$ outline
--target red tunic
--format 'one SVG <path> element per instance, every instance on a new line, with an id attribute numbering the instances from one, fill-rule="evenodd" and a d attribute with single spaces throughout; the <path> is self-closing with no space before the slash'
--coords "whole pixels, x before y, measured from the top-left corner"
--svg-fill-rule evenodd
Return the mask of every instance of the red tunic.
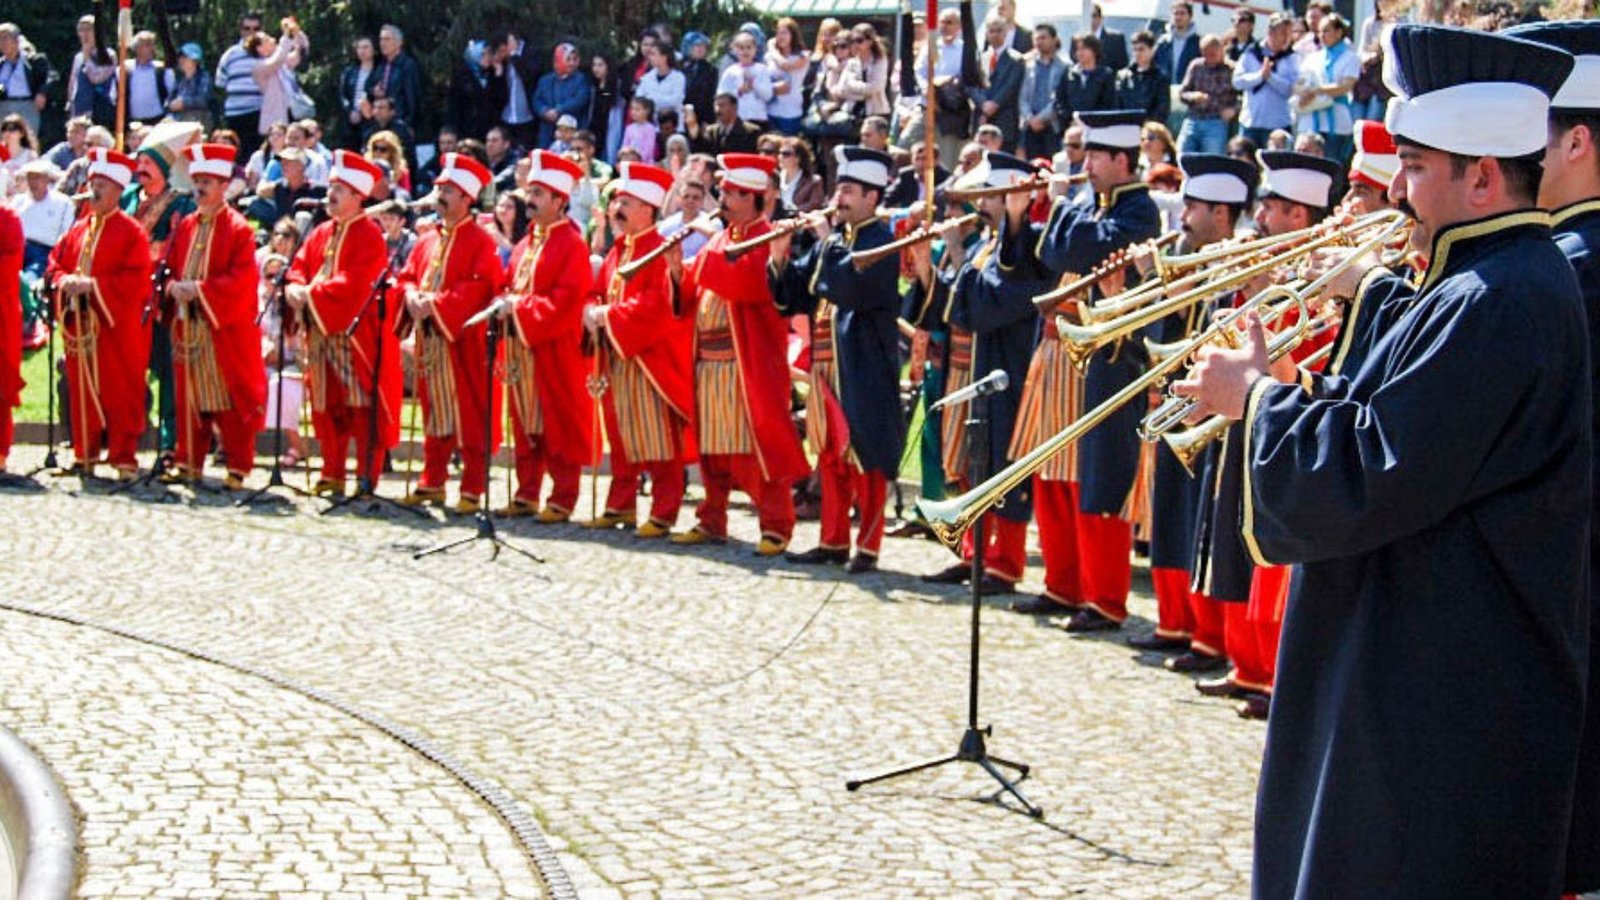
<path id="1" fill-rule="evenodd" d="M 150 350 L 150 329 L 142 320 L 150 295 L 151 258 L 147 248 L 148 237 L 134 219 L 119 210 L 102 217 L 89 260 L 81 259 L 96 220 L 92 213 L 81 217 L 51 252 L 46 275 L 51 282 L 67 274 L 86 274 L 96 280 L 91 302 L 98 329 L 95 358 L 98 369 L 99 403 L 109 430 L 137 435 L 143 430 L 146 390 L 145 376 Z M 60 320 L 67 338 L 74 339 L 81 333 L 75 316 Z"/>
<path id="2" fill-rule="evenodd" d="M 9 408 L 20 406 L 22 389 L 24 384 L 21 374 L 22 318 L 20 273 L 23 264 L 25 240 L 20 217 L 9 208 L 0 206 L 0 405 Z"/>
<path id="3" fill-rule="evenodd" d="M 455 390 L 449 398 L 461 443 L 475 447 L 482 439 L 485 412 L 500 408 L 498 383 L 488 405 L 481 400 L 488 377 L 485 324 L 465 328 L 465 321 L 486 307 L 497 293 L 504 277 L 494 240 L 469 216 L 453 227 L 443 227 L 419 238 L 398 278 L 399 288 L 434 292 L 434 308 L 423 335 L 419 335 L 418 358 L 424 357 L 423 342 L 443 338 Z M 409 314 L 397 317 L 396 328 L 404 336 L 415 326 Z M 492 415 L 491 445 L 498 445 L 500 438 L 500 418 Z M 435 391 L 442 385 L 428 385 L 425 372 L 418 390 Z M 435 437 L 456 432 L 435 433 L 430 427 L 427 432 Z M 442 401 L 447 392 L 437 394 Z"/>
<path id="4" fill-rule="evenodd" d="M 663 255 L 625 281 L 616 271 L 628 261 L 647 254 L 664 240 L 654 227 L 638 235 L 619 237 L 609 252 L 594 284 L 598 302 L 607 303 L 606 330 L 609 351 L 621 358 L 639 363 L 657 394 L 684 424 L 678 461 L 688 464 L 697 458 L 694 423 L 695 398 L 693 379 L 693 317 L 680 317 L 674 310 L 668 263 Z"/>
<path id="5" fill-rule="evenodd" d="M 512 252 L 510 271 L 514 274 L 509 290 L 520 293 L 512 316 L 513 332 L 508 338 L 524 345 L 533 357 L 534 383 L 543 423 L 542 433 L 545 449 L 553 459 L 580 466 L 589 462 L 592 452 L 593 426 L 593 402 L 586 387 L 591 368 L 582 351 L 583 309 L 592 291 L 593 274 L 587 245 L 576 225 L 568 218 L 551 227 L 536 248 L 532 231 Z M 526 285 L 514 282 L 529 252 L 535 255 Z"/>
<path id="6" fill-rule="evenodd" d="M 262 334 L 257 324 L 259 271 L 255 259 L 254 230 L 238 211 L 225 207 L 214 216 L 207 250 L 190 264 L 190 250 L 200 232 L 203 213 L 197 212 L 185 216 L 176 226 L 168 248 L 168 261 L 175 281 L 196 280 L 199 284 L 198 308 L 210 328 L 217 364 L 233 410 L 243 416 L 252 429 L 260 429 L 265 413 L 266 377 L 261 348 Z M 183 346 L 190 324 L 180 318 L 172 322 L 174 348 Z"/>
<path id="7" fill-rule="evenodd" d="M 745 228 L 723 230 L 710 238 L 685 274 L 682 293 L 690 307 L 682 314 L 692 322 L 703 291 L 713 292 L 727 303 L 740 384 L 754 441 L 755 455 L 766 480 L 799 480 L 811 471 L 790 416 L 790 374 L 787 361 L 788 321 L 779 314 L 769 287 L 767 271 L 769 252 L 765 245 L 730 262 L 723 251 L 729 244 L 763 235 L 772 229 L 764 218 Z"/>
<path id="8" fill-rule="evenodd" d="M 322 352 L 313 353 L 314 363 L 308 373 L 314 383 L 330 384 L 334 380 L 354 379 L 356 391 L 345 389 L 346 406 L 366 407 L 373 392 L 375 362 L 379 354 L 379 341 L 383 341 L 379 412 L 380 444 L 392 447 L 398 440 L 403 379 L 399 345 L 391 326 L 396 313 L 393 302 L 388 305 L 388 323 L 378 321 L 375 305 L 366 308 L 373 286 L 386 267 L 387 246 L 381 228 L 367 215 L 358 215 L 342 228 L 331 219 L 312 230 L 299 251 L 287 277 L 289 283 L 310 285 L 310 300 L 305 310 L 315 333 L 310 339 L 325 343 Z M 354 333 L 349 336 L 348 358 L 338 345 L 358 314 L 363 316 Z"/>

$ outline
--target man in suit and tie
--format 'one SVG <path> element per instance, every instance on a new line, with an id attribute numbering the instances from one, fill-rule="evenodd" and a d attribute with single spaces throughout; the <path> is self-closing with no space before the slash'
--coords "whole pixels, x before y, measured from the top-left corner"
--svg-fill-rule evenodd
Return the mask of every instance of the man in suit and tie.
<path id="1" fill-rule="evenodd" d="M 968 85 L 968 95 L 973 104 L 976 124 L 994 124 L 1001 130 L 1003 150 L 1010 152 L 1016 145 L 1019 121 L 1018 100 L 1025 67 L 1023 55 L 1006 44 L 1007 24 L 998 15 L 992 14 L 985 21 L 986 43 L 979 60 L 985 84 L 981 87 Z"/>
<path id="2" fill-rule="evenodd" d="M 1026 54 L 1033 46 L 1032 31 L 1028 28 L 1020 25 L 1015 21 L 1016 7 L 1015 0 L 1000 0 L 993 8 L 992 14 L 996 15 L 1006 23 L 1006 45 L 1022 54 Z"/>
<path id="3" fill-rule="evenodd" d="M 1101 6 L 1097 3 L 1092 7 L 1091 30 L 1101 43 L 1100 64 L 1114 74 L 1128 67 L 1130 61 L 1129 47 L 1126 36 L 1120 31 L 1106 27 L 1103 23 L 1103 12 Z"/>

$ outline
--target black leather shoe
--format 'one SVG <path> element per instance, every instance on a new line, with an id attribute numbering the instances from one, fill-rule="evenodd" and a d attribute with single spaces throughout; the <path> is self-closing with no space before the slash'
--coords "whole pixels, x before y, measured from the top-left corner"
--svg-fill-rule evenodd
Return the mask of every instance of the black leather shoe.
<path id="1" fill-rule="evenodd" d="M 920 576 L 920 580 L 926 583 L 951 585 L 962 584 L 970 580 L 971 566 L 964 563 L 957 563 L 937 572 Z"/>
<path id="2" fill-rule="evenodd" d="M 1163 652 L 1182 651 L 1188 649 L 1189 643 L 1188 639 L 1166 637 L 1153 633 L 1149 635 L 1131 637 L 1127 642 L 1130 647 L 1144 651 Z"/>
<path id="3" fill-rule="evenodd" d="M 846 565 L 846 572 L 851 575 L 860 574 L 876 570 L 877 566 L 877 557 L 863 553 L 857 553 L 849 559 Z"/>
<path id="4" fill-rule="evenodd" d="M 1014 612 L 1029 615 L 1064 615 L 1072 613 L 1074 609 L 1043 595 L 1035 596 L 1013 601 L 1010 608 Z"/>
<path id="5" fill-rule="evenodd" d="M 792 563 L 807 565 L 827 564 L 842 565 L 848 562 L 849 554 L 847 550 L 816 547 L 808 551 L 785 553 L 785 560 Z"/>
<path id="6" fill-rule="evenodd" d="M 1111 619 L 1090 608 L 1086 608 L 1075 613 L 1069 621 L 1062 627 L 1070 633 L 1084 633 L 1119 630 L 1122 624 Z"/>
<path id="7" fill-rule="evenodd" d="M 1195 682 L 1196 690 L 1203 695 L 1211 697 L 1226 697 L 1231 698 L 1242 697 L 1246 692 L 1228 676 L 1225 675 L 1217 678 L 1202 680 Z"/>
<path id="8" fill-rule="evenodd" d="M 980 583 L 979 592 L 980 596 L 986 596 L 1007 595 L 1015 593 L 1016 589 L 1015 584 L 1002 578 L 993 575 L 985 574 Z"/>
<path id="9" fill-rule="evenodd" d="M 1270 712 L 1270 696 L 1256 693 L 1248 693 L 1235 707 L 1236 713 L 1243 719 L 1267 720 Z"/>
<path id="10" fill-rule="evenodd" d="M 1166 660 L 1164 664 L 1168 670 L 1176 673 L 1187 674 L 1213 671 L 1223 667 L 1227 664 L 1226 658 L 1221 656 L 1215 656 L 1191 650 L 1176 657 Z"/>
<path id="11" fill-rule="evenodd" d="M 932 530 L 924 521 L 913 519 L 905 521 L 885 534 L 890 537 L 920 539 L 924 538 L 931 539 L 935 537 Z"/>

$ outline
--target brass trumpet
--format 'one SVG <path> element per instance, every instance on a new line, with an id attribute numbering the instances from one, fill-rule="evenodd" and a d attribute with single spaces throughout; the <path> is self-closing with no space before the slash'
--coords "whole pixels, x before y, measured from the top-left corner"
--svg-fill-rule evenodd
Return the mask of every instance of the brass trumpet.
<path id="1" fill-rule="evenodd" d="M 1222 316 L 1158 362 L 1153 363 L 1148 371 L 1037 447 L 964 494 L 942 501 L 919 500 L 917 506 L 940 541 L 953 548 L 958 546 L 963 534 L 985 513 L 1001 502 L 1007 493 L 1033 476 L 1048 460 L 1082 437 L 1127 403 L 1139 400 L 1187 363 L 1189 357 L 1212 341 L 1231 338 L 1246 314 L 1270 309 L 1270 316 L 1281 316 L 1285 307 L 1299 311 L 1294 327 L 1271 337 L 1266 350 L 1270 361 L 1289 353 L 1311 333 L 1314 323 L 1308 305 L 1309 299 L 1321 293 L 1339 272 L 1366 253 L 1388 244 L 1408 223 L 1400 214 L 1392 214 L 1386 220 L 1370 219 L 1365 225 L 1381 225 L 1376 235 L 1363 242 L 1357 250 L 1299 291 L 1276 285 L 1255 295 Z M 1172 424 L 1180 422 L 1193 410 L 1193 402 L 1170 397 L 1156 412 L 1170 406 L 1182 406 Z M 1270 260 L 1271 265 L 1281 265 L 1284 260 Z"/>
<path id="2" fill-rule="evenodd" d="M 1407 221 L 1401 213 L 1390 210 L 1372 214 L 1342 229 L 1326 230 L 1279 253 L 1220 276 L 1208 276 L 1199 285 L 1163 299 L 1140 303 L 1138 308 L 1112 319 L 1081 325 L 1068 322 L 1058 323 L 1058 330 L 1067 347 L 1069 358 L 1082 367 L 1097 350 L 1130 336 L 1139 330 L 1193 304 L 1248 283 L 1258 277 L 1308 256 L 1313 252 L 1336 243 L 1348 243 L 1354 236 L 1376 227 L 1387 242 Z M 1275 239 L 1280 244 L 1291 236 L 1286 235 Z M 1329 271 L 1339 271 L 1347 260 Z"/>
<path id="3" fill-rule="evenodd" d="M 723 251 L 728 261 L 733 261 L 750 251 L 781 238 L 790 236 L 799 231 L 809 227 L 817 220 L 831 218 L 837 211 L 837 205 L 830 205 L 822 209 L 809 213 L 804 213 L 773 223 L 770 231 L 754 238 L 728 245 Z"/>
<path id="4" fill-rule="evenodd" d="M 939 229 L 924 225 L 912 230 L 902 237 L 881 246 L 851 253 L 850 260 L 857 271 L 862 271 L 884 258 L 939 236 Z M 975 212 L 962 215 L 953 220 L 954 224 L 963 227 L 978 222 L 979 214 Z M 943 225 L 947 220 L 942 220 L 934 225 Z"/>

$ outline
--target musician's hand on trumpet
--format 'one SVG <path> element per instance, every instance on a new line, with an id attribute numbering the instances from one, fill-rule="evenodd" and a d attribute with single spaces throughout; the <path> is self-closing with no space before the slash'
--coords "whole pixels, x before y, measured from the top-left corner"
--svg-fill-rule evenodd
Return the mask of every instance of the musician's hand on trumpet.
<path id="1" fill-rule="evenodd" d="M 1228 347 L 1213 342 L 1200 350 L 1195 361 L 1184 378 L 1172 384 L 1171 394 L 1194 400 L 1195 405 L 1184 421 L 1194 425 L 1212 415 L 1221 415 L 1234 421 L 1242 418 L 1248 397 L 1253 385 L 1272 368 L 1267 354 L 1268 339 L 1259 315 L 1251 313 L 1244 316 L 1245 328 L 1239 347 Z"/>
<path id="2" fill-rule="evenodd" d="M 1354 248 L 1344 247 L 1330 247 L 1316 251 L 1307 258 L 1303 269 L 1309 278 L 1316 278 L 1341 266 L 1329 282 L 1327 288 L 1317 300 L 1321 302 L 1353 298 L 1363 280 L 1372 269 L 1382 264 L 1376 253 L 1368 253 L 1358 259 L 1352 259 L 1355 252 Z"/>

